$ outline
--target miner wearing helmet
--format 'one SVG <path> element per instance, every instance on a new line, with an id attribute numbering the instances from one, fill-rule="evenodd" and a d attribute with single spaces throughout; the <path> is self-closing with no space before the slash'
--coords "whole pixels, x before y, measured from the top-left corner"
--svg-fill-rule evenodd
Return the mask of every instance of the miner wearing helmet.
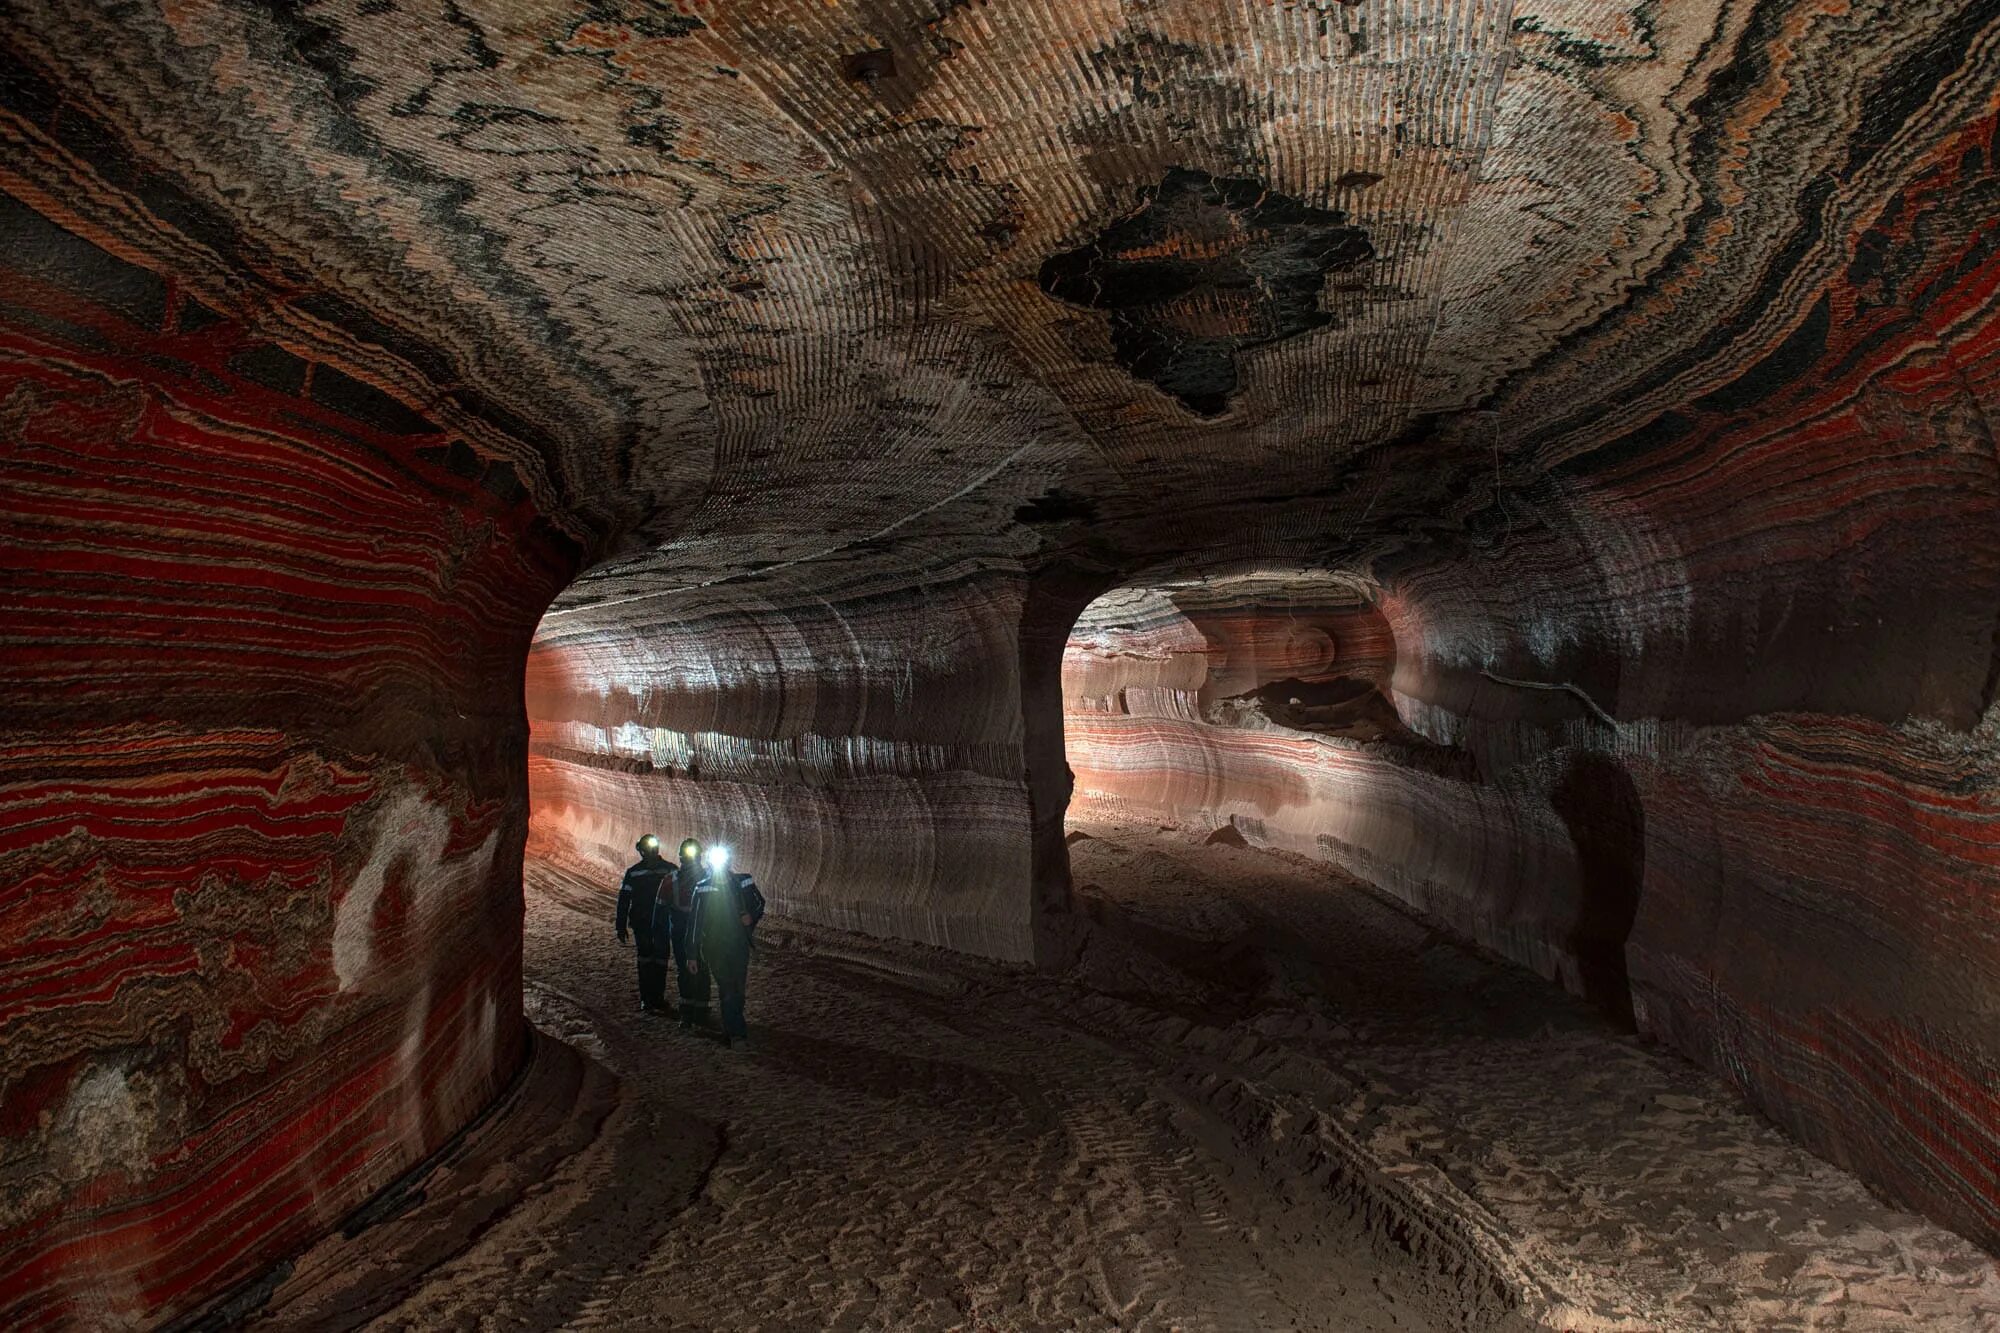
<path id="1" fill-rule="evenodd" d="M 655 929 L 657 917 L 656 907 L 663 887 L 669 884 L 674 868 L 662 857 L 659 839 L 649 832 L 638 840 L 639 862 L 626 870 L 618 895 L 615 929 L 620 943 L 628 941 L 628 925 L 631 939 L 636 943 L 638 983 L 642 1011 L 652 1013 L 666 1012 L 664 995 L 669 943 L 668 935 Z"/>
<path id="2" fill-rule="evenodd" d="M 707 974 L 691 966 L 695 891 L 706 873 L 701 841 L 689 836 L 679 847 L 679 863 L 674 872 L 671 890 L 661 895 L 660 923 L 668 930 L 676 971 L 680 1022 L 683 1027 L 705 1027 L 708 1021 L 710 982 Z"/>
<path id="3" fill-rule="evenodd" d="M 727 847 L 712 847 L 703 855 L 709 871 L 696 886 L 691 937 L 693 956 L 690 968 L 714 978 L 721 1010 L 721 1039 L 727 1048 L 748 1041 L 744 1010 L 748 966 L 754 928 L 765 912 L 765 900 L 751 876 L 733 871 Z"/>

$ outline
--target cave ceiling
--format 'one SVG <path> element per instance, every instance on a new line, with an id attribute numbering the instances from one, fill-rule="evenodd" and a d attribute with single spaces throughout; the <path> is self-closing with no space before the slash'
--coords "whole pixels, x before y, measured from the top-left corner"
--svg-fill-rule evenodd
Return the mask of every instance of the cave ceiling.
<path id="1" fill-rule="evenodd" d="M 1950 116 L 1955 63 L 1925 57 L 1982 7 L 1609 0 L 1107 0 L 707 3 L 410 0 L 105 6 L 14 4 L 17 69 L 65 87 L 25 160 L 68 215 L 120 235 L 213 306 L 254 310 L 275 342 L 366 345 L 379 389 L 513 471 L 602 563 L 569 593 L 568 611 L 811 568 L 846 584 L 1073 560 L 1126 571 L 1187 553 L 1337 560 L 1500 512 L 1643 447 L 1647 426 L 1785 351 L 1852 228 L 1898 186 L 1897 145 L 1868 135 L 1924 101 Z M 155 183 L 130 197 L 76 195 L 65 153 L 86 153 L 100 125 L 104 170 Z"/>

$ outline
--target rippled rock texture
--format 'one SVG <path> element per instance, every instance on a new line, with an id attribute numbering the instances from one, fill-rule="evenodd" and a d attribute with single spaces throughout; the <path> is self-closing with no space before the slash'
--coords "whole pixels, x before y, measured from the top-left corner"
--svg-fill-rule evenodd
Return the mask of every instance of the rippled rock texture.
<path id="1" fill-rule="evenodd" d="M 1755 1104 L 1821 1153 L 1983 1238 L 1994 1235 L 1993 1140 L 2000 1123 L 1991 836 L 2000 772 L 1992 707 L 1963 730 L 1911 717 L 1896 723 L 1802 709 L 1697 722 L 1622 721 L 1623 690 L 1599 700 L 1525 642 L 1514 643 L 1511 674 L 1453 663 L 1439 621 L 1419 611 L 1434 593 L 1415 575 L 1375 595 L 1316 576 L 1248 575 L 1125 590 L 1097 600 L 1079 621 L 1063 661 L 1065 722 L 1082 815 L 1159 818 L 1325 859 L 1363 877 L 1456 932 L 1539 971 L 1731 1078 Z M 1966 704 L 1985 698 L 1968 675 Z"/>
<path id="2" fill-rule="evenodd" d="M 759 599 L 735 599 L 726 612 L 682 592 L 607 607 L 562 606 L 548 617 L 528 661 L 528 704 L 533 733 L 534 854 L 615 885 L 640 830 L 727 844 L 768 889 L 773 910 L 807 919 L 1020 961 L 1034 958 L 1033 907 L 1067 898 L 1060 839 L 1065 796 L 1054 704 L 1060 633 L 1078 611 L 1078 596 L 998 575 L 837 603 L 773 580 Z M 1031 745 L 1023 719 L 1033 713 L 1041 722 Z"/>
<path id="3" fill-rule="evenodd" d="M 379 388 L 367 359 L 260 335 L 240 302 L 172 282 L 9 199 L 4 309 L 0 548 L 10 574 L 0 672 L 7 726 L 0 762 L 0 1042 L 6 1073 L 0 1088 L 0 1288 L 12 1327 L 64 1321 L 105 1328 L 187 1301 L 310 1239 L 425 1155 L 495 1096 L 519 1060 L 523 658 L 539 611 L 574 569 L 579 547 L 541 518 L 503 460 L 485 455 Z"/>
<path id="4" fill-rule="evenodd" d="M 1631 1009 L 1815 1147 L 1989 1245 L 2000 1244 L 1995 790 L 2000 378 L 2000 20 L 1984 0 L 1371 0 L 1333 4 L 548 3 L 544 0 L 214 0 L 123 6 L 19 0 L 0 43 L 0 570 L 0 1322 L 114 1324 L 189 1310 L 260 1274 L 451 1136 L 520 1064 L 519 876 L 533 781 L 537 850 L 606 875 L 640 828 L 725 825 L 786 912 L 1017 959 L 1064 949 L 1062 643 L 1090 599 L 1120 587 L 1170 601 L 1144 632 L 1202 639 L 1204 700 L 1190 661 L 1078 691 L 1110 787 L 1337 858 L 1455 928 Z M 1312 581 L 1312 634 L 1180 589 L 1248 571 Z M 1171 295 L 1136 303 L 1088 286 L 1090 250 L 1171 278 Z"/>

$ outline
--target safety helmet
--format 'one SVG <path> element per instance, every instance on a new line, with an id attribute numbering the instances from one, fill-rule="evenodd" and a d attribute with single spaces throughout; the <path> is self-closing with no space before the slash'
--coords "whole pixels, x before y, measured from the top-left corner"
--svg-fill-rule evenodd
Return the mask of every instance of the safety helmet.
<path id="1" fill-rule="evenodd" d="M 643 855 L 652 855 L 658 852 L 661 843 L 656 835 L 649 833 L 640 838 L 636 844 L 636 849 Z"/>
<path id="2" fill-rule="evenodd" d="M 684 860 L 699 860 L 702 855 L 703 847 L 699 840 L 691 836 L 683 840 L 679 848 L 679 855 Z"/>

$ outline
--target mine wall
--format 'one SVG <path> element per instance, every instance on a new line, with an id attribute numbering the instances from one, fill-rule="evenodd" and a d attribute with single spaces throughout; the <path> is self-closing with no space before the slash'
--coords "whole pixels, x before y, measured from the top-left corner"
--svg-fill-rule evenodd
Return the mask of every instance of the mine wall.
<path id="1" fill-rule="evenodd" d="M 1723 1076 L 1800 1142 L 1993 1251 L 2000 1241 L 2000 95 L 1991 4 L 1386 5 L 1222 6 L 884 6 L 885 37 L 840 6 L 722 6 L 616 22 L 567 7 L 325 5 L 23 6 L 0 63 L 0 1319 L 15 1328 L 142 1326 L 198 1312 L 328 1233 L 487 1108 L 523 1064 L 522 863 L 538 855 L 607 883 L 636 834 L 727 830 L 783 915 L 1053 968 L 1074 938 L 1065 810 L 1125 812 L 1207 827 L 1345 867 L 1447 930 L 1555 979 Z M 1102 286 L 1106 257 L 1177 274 L 1170 300 Z"/>
<path id="2" fill-rule="evenodd" d="M 1086 611 L 1065 658 L 1065 716 L 1079 812 L 1231 828 L 1250 842 L 1320 858 L 1355 873 L 1452 932 L 1544 974 L 1731 1080 L 1757 1108 L 1827 1158 L 1990 1245 L 1996 1236 L 1995 1136 L 2000 1133 L 2000 953 L 1982 917 L 1990 901 L 1995 719 L 1992 701 L 1994 570 L 1976 533 L 1993 523 L 1993 456 L 1940 439 L 1930 453 L 1951 481 L 1907 493 L 1821 499 L 1827 510 L 1874 512 L 1850 550 L 1797 571 L 1785 605 L 1725 576 L 1732 563 L 1753 561 L 1753 539 L 1728 533 L 1700 554 L 1722 571 L 1712 585 L 1689 574 L 1691 564 L 1604 566 L 1616 529 L 1567 549 L 1555 540 L 1393 575 L 1374 593 L 1344 594 L 1324 576 L 1246 577 L 1127 591 Z M 1932 551 L 1892 593 L 1886 544 Z M 1810 495 L 1766 494 L 1770 508 L 1810 514 Z M 1707 654 L 1740 664 L 1725 692 Z M 1950 565 L 1950 588 L 1917 572 Z"/>
<path id="3" fill-rule="evenodd" d="M 7 580 L 6 747 L 0 755 L 0 867 L 9 955 L 0 1013 L 4 1171 L 0 1279 L 16 1327 L 65 1320 L 111 1327 L 218 1292 L 313 1239 L 438 1146 L 489 1102 L 521 1061 L 521 865 L 527 825 L 523 664 L 540 613 L 581 564 L 582 543 L 546 519 L 519 477 L 534 455 L 449 399 L 428 419 L 383 388 L 384 368 L 302 310 L 289 327 L 241 283 L 168 282 L 58 200 L 0 196 L 10 239 L 0 317 L 1 484 L 10 496 L 0 529 Z"/>

